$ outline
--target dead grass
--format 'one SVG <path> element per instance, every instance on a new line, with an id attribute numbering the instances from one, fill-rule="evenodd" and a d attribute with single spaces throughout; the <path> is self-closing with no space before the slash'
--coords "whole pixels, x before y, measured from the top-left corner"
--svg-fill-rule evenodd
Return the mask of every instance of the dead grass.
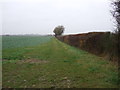
<path id="1" fill-rule="evenodd" d="M 21 64 L 24 63 L 28 63 L 35 64 L 35 63 L 39 64 L 48 63 L 48 61 L 44 60 L 32 59 L 28 59 L 26 60 L 21 60 L 17 63 Z"/>

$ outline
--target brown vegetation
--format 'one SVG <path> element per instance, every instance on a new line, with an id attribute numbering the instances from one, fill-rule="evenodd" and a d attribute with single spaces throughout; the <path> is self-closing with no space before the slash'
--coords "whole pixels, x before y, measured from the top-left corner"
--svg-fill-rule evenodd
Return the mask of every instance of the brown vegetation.
<path id="1" fill-rule="evenodd" d="M 34 63 L 39 64 L 47 63 L 49 61 L 42 60 L 32 59 L 28 59 L 26 60 L 20 60 L 19 63 L 21 64 L 25 63 L 29 63 L 34 64 Z"/>
<path id="2" fill-rule="evenodd" d="M 61 41 L 66 43 L 72 46 L 82 49 L 97 55 L 102 56 L 107 56 L 107 58 L 109 58 L 111 60 L 117 60 L 118 58 L 117 59 L 117 54 L 118 54 L 116 46 L 113 44 L 115 42 L 113 38 L 115 35 L 113 33 L 107 32 L 88 32 L 90 33 L 78 34 L 72 35 L 58 36 L 57 38 Z"/>

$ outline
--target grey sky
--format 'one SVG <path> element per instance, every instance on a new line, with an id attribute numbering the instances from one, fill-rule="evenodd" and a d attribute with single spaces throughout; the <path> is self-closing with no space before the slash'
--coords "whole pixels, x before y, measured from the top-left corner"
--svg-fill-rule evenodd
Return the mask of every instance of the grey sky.
<path id="1" fill-rule="evenodd" d="M 108 0 L 38 0 L 25 0 L 17 1 L 15 0 L 12 2 L 6 0 L 6 2 L 1 3 L 0 6 L 2 13 L 0 11 L 0 15 L 2 15 L 1 19 L 2 18 L 2 27 L 2 34 L 49 34 L 53 33 L 53 29 L 57 26 L 59 25 L 63 25 L 65 28 L 65 34 L 72 33 L 80 33 L 94 31 L 109 31 L 113 29 L 113 24 L 111 19 L 112 19 L 110 12 L 110 1 Z"/>

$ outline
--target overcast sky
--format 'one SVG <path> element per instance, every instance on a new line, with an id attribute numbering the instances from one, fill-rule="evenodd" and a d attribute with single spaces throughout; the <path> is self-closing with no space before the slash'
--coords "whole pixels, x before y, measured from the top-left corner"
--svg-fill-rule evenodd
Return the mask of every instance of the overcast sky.
<path id="1" fill-rule="evenodd" d="M 0 7 L 0 29 L 2 29 L 2 34 L 53 34 L 53 30 L 56 26 L 61 25 L 63 25 L 65 28 L 65 34 L 74 33 L 79 33 L 95 31 L 112 31 L 113 29 L 113 24 L 112 17 L 110 11 L 111 10 L 110 5 L 111 2 L 108 0 L 11 0 L 13 1 L 8 0 L 4 0 L 4 2 L 1 2 Z"/>

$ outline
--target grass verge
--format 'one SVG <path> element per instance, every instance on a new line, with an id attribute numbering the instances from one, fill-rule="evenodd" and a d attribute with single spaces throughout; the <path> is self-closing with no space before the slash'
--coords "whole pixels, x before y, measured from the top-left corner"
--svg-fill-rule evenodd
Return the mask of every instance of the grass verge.
<path id="1" fill-rule="evenodd" d="M 29 47 L 14 49 L 3 50 L 3 58 L 10 59 L 8 60 L 3 60 L 2 65 L 3 63 L 3 87 L 22 88 L 75 88 L 117 88 L 118 86 L 118 75 L 117 67 L 110 62 L 100 57 L 98 57 L 89 53 L 75 48 L 67 45 L 61 42 L 56 39 L 52 39 L 52 40 L 46 43 L 37 46 Z M 29 60 L 29 58 L 32 62 L 32 60 L 38 60 L 47 62 L 45 63 L 29 63 L 31 62 L 24 63 L 18 63 L 23 61 L 24 60 Z"/>

